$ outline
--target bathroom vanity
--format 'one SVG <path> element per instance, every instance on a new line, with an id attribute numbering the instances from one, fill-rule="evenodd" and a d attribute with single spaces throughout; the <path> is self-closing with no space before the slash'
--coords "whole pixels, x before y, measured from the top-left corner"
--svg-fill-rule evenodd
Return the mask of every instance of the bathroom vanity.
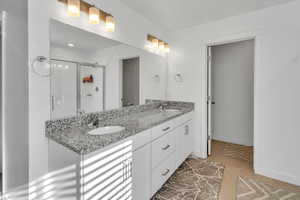
<path id="1" fill-rule="evenodd" d="M 52 19 L 50 30 L 50 110 L 50 120 L 46 122 L 46 136 L 48 140 L 48 172 L 47 177 L 51 178 L 52 195 L 57 199 L 87 199 L 91 200 L 122 199 L 149 200 L 161 187 L 181 164 L 193 152 L 193 116 L 194 104 L 187 102 L 152 100 L 146 99 L 166 99 L 167 67 L 167 60 L 165 56 L 139 49 L 120 42 L 69 25 L 56 20 Z M 46 182 L 41 188 L 50 183 Z"/>
<path id="2" fill-rule="evenodd" d="M 77 174 L 81 174 L 77 178 L 77 199 L 83 198 L 96 199 L 107 199 L 121 195 L 129 195 L 136 200 L 149 200 L 161 187 L 182 163 L 193 152 L 193 116 L 194 104 L 185 102 L 163 101 L 151 101 L 144 105 L 135 106 L 96 113 L 88 114 L 84 116 L 65 119 L 48 121 L 46 124 L 46 135 L 49 139 L 49 170 L 54 171 L 63 169 L 73 165 L 76 166 Z M 88 133 L 100 127 L 113 127 L 124 127 L 125 130 L 97 135 Z M 97 126 L 91 127 L 91 123 L 97 121 Z M 166 108 L 160 109 L 161 104 L 166 104 Z"/>

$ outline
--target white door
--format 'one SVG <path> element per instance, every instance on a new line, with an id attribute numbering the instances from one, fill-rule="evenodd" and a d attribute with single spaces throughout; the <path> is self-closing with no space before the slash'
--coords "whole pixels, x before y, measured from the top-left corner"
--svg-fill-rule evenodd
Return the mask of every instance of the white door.
<path id="1" fill-rule="evenodd" d="M 147 145 L 133 152 L 133 157 L 132 176 L 133 186 L 132 188 L 133 200 L 149 200 L 151 197 L 151 148 L 150 144 Z"/>
<path id="2" fill-rule="evenodd" d="M 211 144 L 213 131 L 212 126 L 212 106 L 214 103 L 212 99 L 212 53 L 211 48 L 213 48 L 209 46 L 208 48 L 207 46 L 207 149 L 208 155 L 211 155 Z"/>

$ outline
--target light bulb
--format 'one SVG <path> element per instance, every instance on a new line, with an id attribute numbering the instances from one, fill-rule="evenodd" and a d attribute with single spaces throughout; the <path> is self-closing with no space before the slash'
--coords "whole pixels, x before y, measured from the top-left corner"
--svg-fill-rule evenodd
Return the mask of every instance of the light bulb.
<path id="1" fill-rule="evenodd" d="M 99 24 L 100 22 L 100 12 L 98 8 L 94 7 L 90 7 L 89 10 L 89 23 L 94 24 Z"/>
<path id="2" fill-rule="evenodd" d="M 113 17 L 109 15 L 107 15 L 106 18 L 105 25 L 106 31 L 110 32 L 114 32 L 115 30 L 115 22 Z"/>
<path id="3" fill-rule="evenodd" d="M 68 0 L 67 7 L 67 12 L 69 16 L 75 17 L 79 17 L 80 15 L 80 0 Z"/>
<path id="4" fill-rule="evenodd" d="M 159 47 L 159 43 L 158 39 L 154 38 L 152 40 L 152 47 L 154 48 L 158 48 Z"/>
<path id="5" fill-rule="evenodd" d="M 169 44 L 165 44 L 164 52 L 165 51 L 167 53 L 171 52 L 170 51 L 170 45 Z"/>
<path id="6" fill-rule="evenodd" d="M 159 44 L 159 48 L 160 50 L 164 50 L 165 48 L 165 43 L 162 41 L 160 41 Z"/>

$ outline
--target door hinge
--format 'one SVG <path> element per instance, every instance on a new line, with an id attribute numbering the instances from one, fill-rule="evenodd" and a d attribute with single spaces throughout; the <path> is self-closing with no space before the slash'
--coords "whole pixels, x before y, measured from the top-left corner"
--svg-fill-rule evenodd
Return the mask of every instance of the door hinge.
<path id="1" fill-rule="evenodd" d="M 208 135 L 208 140 L 212 140 L 212 136 L 210 135 Z"/>
<path id="2" fill-rule="evenodd" d="M 207 96 L 207 102 L 213 101 L 212 100 L 212 96 Z"/>
<path id="3" fill-rule="evenodd" d="M 209 55 L 208 54 L 207 59 L 210 63 L 212 61 L 212 57 L 213 56 Z"/>

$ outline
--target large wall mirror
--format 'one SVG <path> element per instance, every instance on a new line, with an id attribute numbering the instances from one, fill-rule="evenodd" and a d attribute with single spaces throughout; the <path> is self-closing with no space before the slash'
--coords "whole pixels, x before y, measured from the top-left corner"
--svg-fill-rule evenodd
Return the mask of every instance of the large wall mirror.
<path id="1" fill-rule="evenodd" d="M 55 20 L 51 20 L 50 46 L 51 68 L 51 74 L 50 78 L 51 84 L 51 119 L 59 119 L 78 115 L 84 113 L 96 112 L 129 106 L 144 104 L 146 99 L 150 98 L 157 99 L 164 99 L 166 95 L 167 58 L 122 43 L 63 23 Z"/>

